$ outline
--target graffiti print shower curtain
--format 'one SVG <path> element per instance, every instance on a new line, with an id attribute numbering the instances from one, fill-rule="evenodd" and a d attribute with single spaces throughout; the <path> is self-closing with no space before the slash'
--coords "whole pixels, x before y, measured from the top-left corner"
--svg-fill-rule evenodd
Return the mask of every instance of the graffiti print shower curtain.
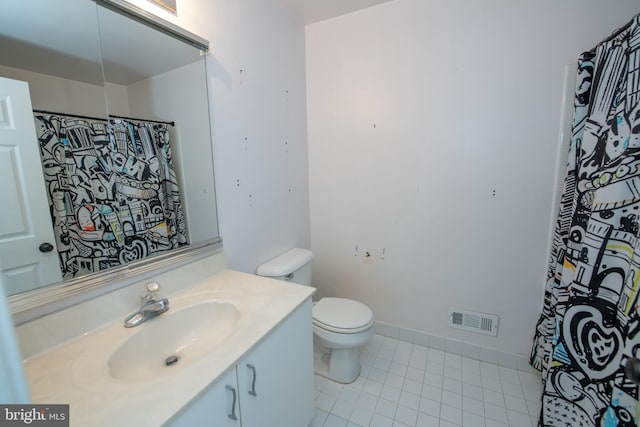
<path id="1" fill-rule="evenodd" d="M 173 164 L 167 124 L 123 119 L 99 120 L 62 115 L 35 113 L 35 119 L 51 214 L 63 278 L 68 279 L 79 275 L 103 270 L 187 244 L 186 229 L 179 189 Z"/>
<path id="2" fill-rule="evenodd" d="M 624 367 L 629 357 L 640 357 L 640 237 L 640 16 L 636 16 L 629 24 L 593 50 L 582 55 L 578 65 L 573 128 L 563 194 L 550 259 L 542 313 L 537 325 L 531 356 L 531 364 L 541 370 L 544 384 L 540 426 L 637 426 L 636 403 L 639 388 L 624 376 Z"/>

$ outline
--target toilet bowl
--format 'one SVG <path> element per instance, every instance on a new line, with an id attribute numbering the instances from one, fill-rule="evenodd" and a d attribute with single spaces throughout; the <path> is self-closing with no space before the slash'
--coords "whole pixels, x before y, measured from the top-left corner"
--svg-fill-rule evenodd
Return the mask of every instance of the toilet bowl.
<path id="1" fill-rule="evenodd" d="M 312 319 L 313 323 L 314 342 L 321 347 L 324 352 L 322 360 L 316 360 L 315 367 L 316 373 L 334 381 L 342 383 L 351 383 L 358 377 L 360 370 L 359 348 L 367 343 L 371 338 L 373 331 L 374 316 L 369 307 L 357 301 L 344 298 L 325 297 L 314 303 Z M 257 275 L 284 280 L 303 285 L 310 285 L 311 279 L 311 267 L 312 253 L 308 250 L 295 248 L 259 266 L 257 270 Z"/>
<path id="2" fill-rule="evenodd" d="M 373 314 L 369 308 L 363 304 L 353 300 L 341 298 L 323 298 L 313 306 L 313 329 L 315 337 L 321 346 L 330 351 L 328 363 L 326 367 L 320 363 L 316 363 L 316 370 L 321 375 L 342 383 L 349 383 L 354 381 L 360 373 L 359 348 L 369 341 L 373 332 L 372 328 L 374 321 Z"/>

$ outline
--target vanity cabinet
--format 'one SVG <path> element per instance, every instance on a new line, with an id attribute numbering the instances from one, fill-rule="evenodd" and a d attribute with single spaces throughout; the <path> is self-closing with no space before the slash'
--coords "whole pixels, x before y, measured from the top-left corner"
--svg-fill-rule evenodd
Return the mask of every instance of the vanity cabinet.
<path id="1" fill-rule="evenodd" d="M 312 325 L 311 302 L 309 299 L 289 316 L 245 357 L 237 365 L 238 382 L 240 393 L 242 427 L 262 427 L 307 426 L 313 417 L 314 401 L 313 333 Z"/>
<path id="2" fill-rule="evenodd" d="M 177 414 L 170 421 L 165 424 L 166 427 L 203 427 L 207 426 L 216 427 L 241 427 L 238 404 L 236 371 L 235 367 L 215 381 L 216 382 L 205 390 Z"/>
<path id="3" fill-rule="evenodd" d="M 235 366 L 211 385 L 177 414 L 165 425 L 171 427 L 219 427 L 262 427 L 307 426 L 313 417 L 314 396 L 311 301 L 309 299 L 287 317 L 266 336 L 247 354 L 238 361 Z"/>

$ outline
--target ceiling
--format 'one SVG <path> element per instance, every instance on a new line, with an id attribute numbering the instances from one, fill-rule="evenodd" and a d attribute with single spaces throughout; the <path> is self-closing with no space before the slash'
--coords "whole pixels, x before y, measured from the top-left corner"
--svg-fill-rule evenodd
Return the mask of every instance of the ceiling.
<path id="1" fill-rule="evenodd" d="M 285 9 L 289 11 L 291 15 L 300 20 L 306 25 L 325 20 L 390 1 L 392 0 L 279 0 Z"/>

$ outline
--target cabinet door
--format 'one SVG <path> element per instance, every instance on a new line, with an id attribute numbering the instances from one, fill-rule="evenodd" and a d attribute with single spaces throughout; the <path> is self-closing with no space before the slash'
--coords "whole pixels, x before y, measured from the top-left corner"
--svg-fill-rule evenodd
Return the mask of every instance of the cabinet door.
<path id="1" fill-rule="evenodd" d="M 262 427 L 307 426 L 312 419 L 314 402 L 313 367 L 313 352 L 311 300 L 309 299 L 289 316 L 257 345 L 250 353 L 237 364 L 238 379 L 243 427 Z"/>
<path id="2" fill-rule="evenodd" d="M 234 368 L 224 375 L 186 406 L 164 425 L 166 427 L 241 427 L 240 417 L 236 370 Z"/>

